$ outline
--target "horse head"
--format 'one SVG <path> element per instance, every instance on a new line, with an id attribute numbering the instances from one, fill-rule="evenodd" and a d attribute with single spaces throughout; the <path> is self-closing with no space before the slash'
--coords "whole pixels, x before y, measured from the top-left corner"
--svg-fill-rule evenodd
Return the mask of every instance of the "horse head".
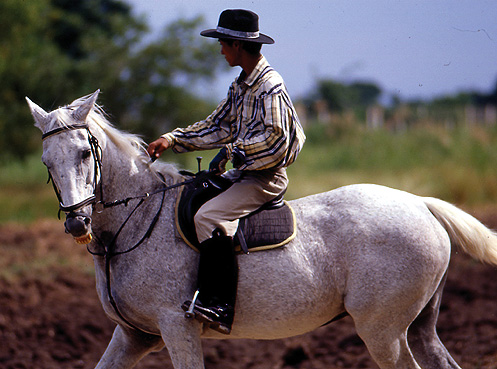
<path id="1" fill-rule="evenodd" d="M 71 234 L 75 239 L 77 243 L 84 244 L 91 242 L 91 220 L 92 206 L 96 201 L 96 191 L 100 175 L 101 155 L 98 141 L 92 134 L 89 127 L 88 117 L 95 105 L 100 90 L 87 97 L 76 100 L 71 104 L 48 113 L 30 100 L 26 98 L 37 128 L 42 131 L 43 147 L 42 161 L 47 168 L 59 201 L 60 210 L 66 214 L 65 228 L 66 232 Z"/>

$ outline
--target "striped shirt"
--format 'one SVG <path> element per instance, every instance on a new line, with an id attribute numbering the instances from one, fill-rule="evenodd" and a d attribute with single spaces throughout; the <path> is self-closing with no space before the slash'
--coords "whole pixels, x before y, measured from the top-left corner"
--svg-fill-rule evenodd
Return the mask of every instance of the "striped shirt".
<path id="1" fill-rule="evenodd" d="M 305 141 L 305 135 L 302 128 L 281 76 L 271 66 L 263 56 L 249 76 L 243 71 L 237 79 L 231 84 L 227 96 L 206 119 L 193 124 L 185 128 L 179 128 L 162 136 L 174 142 L 173 151 L 178 153 L 227 147 L 228 151 L 228 157 L 232 159 L 232 152 L 241 152 L 245 157 L 245 162 L 237 169 L 244 170 L 256 170 L 285 167 L 293 163 L 300 151 Z"/>

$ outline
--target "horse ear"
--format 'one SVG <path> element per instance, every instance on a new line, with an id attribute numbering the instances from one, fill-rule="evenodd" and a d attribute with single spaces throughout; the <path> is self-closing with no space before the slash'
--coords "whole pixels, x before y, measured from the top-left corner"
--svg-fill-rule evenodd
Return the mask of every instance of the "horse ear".
<path id="1" fill-rule="evenodd" d="M 86 100 L 77 110 L 72 113 L 73 118 L 77 121 L 84 122 L 85 122 L 87 117 L 89 113 L 93 107 L 98 97 L 100 90 L 98 89 L 91 95 Z"/>
<path id="2" fill-rule="evenodd" d="M 33 102 L 27 97 L 25 97 L 31 111 L 31 113 L 35 121 L 35 126 L 41 130 L 43 133 L 43 128 L 47 123 L 49 119 L 48 118 L 49 113 L 45 112 L 43 109 Z"/>

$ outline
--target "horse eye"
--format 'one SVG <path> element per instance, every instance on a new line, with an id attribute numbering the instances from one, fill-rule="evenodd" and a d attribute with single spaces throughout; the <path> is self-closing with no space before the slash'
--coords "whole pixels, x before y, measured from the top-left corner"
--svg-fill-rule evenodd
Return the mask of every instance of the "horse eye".
<path id="1" fill-rule="evenodd" d="M 88 159 L 91 155 L 91 150 L 87 149 L 89 150 L 84 150 L 82 154 L 82 158 L 83 160 Z"/>

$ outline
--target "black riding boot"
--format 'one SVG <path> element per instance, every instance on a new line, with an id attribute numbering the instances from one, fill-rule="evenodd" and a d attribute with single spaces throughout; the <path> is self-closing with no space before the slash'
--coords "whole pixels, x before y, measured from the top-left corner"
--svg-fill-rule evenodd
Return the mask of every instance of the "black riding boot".
<path id="1" fill-rule="evenodd" d="M 198 276 L 198 287 L 199 295 L 193 311 L 196 319 L 208 324 L 211 328 L 221 333 L 226 334 L 230 334 L 233 321 L 238 277 L 238 267 L 232 238 L 217 230 L 213 232 L 213 237 L 201 243 L 199 247 L 200 257 Z M 192 301 L 187 301 L 183 304 L 182 309 L 187 310 L 190 306 Z"/>

